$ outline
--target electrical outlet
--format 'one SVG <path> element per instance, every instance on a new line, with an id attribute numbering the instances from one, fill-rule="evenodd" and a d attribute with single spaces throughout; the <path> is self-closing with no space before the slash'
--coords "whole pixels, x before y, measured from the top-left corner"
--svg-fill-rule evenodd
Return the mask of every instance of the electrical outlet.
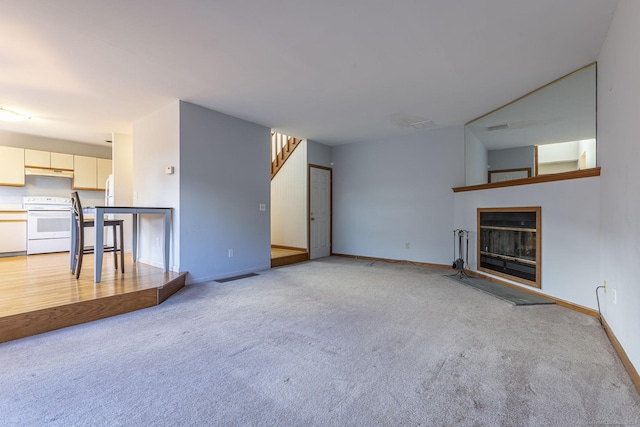
<path id="1" fill-rule="evenodd" d="M 233 249 L 229 249 L 228 252 L 228 256 L 229 258 L 233 257 Z"/>
<path id="2" fill-rule="evenodd" d="M 613 289 L 612 292 L 612 299 L 614 304 L 617 304 L 617 293 L 616 289 Z"/>
<path id="3" fill-rule="evenodd" d="M 406 244 L 405 242 L 405 247 L 406 249 L 410 249 L 410 244 L 408 241 Z"/>

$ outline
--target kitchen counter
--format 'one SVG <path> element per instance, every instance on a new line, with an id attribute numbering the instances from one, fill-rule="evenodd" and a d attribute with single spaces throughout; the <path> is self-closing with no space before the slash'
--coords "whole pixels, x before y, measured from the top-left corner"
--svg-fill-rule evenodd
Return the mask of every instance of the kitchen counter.
<path id="1" fill-rule="evenodd" d="M 26 209 L 24 209 L 22 204 L 0 204 L 0 212 L 26 212 Z"/>

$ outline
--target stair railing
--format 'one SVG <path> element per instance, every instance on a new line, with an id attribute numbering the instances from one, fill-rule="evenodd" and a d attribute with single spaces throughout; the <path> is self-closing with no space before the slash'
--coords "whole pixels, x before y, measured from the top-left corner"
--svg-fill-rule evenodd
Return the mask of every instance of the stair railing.
<path id="1" fill-rule="evenodd" d="M 271 179 L 273 179 L 277 173 L 282 167 L 298 145 L 299 145 L 302 140 L 291 136 L 275 132 L 271 132 L 271 149 L 272 153 L 271 170 Z"/>

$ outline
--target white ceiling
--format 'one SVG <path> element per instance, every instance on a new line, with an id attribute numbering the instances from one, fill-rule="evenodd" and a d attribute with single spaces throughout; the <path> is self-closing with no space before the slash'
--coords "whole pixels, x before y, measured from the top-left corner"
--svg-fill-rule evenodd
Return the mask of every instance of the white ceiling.
<path id="1" fill-rule="evenodd" d="M 0 0 L 0 105 L 33 115 L 31 121 L 0 124 L 2 130 L 101 144 L 113 133 L 131 133 L 132 123 L 179 98 L 203 106 L 273 128 L 278 131 L 332 145 L 385 138 L 420 131 L 407 124 L 429 119 L 439 127 L 460 125 L 597 59 L 617 0 L 151 0 Z"/>

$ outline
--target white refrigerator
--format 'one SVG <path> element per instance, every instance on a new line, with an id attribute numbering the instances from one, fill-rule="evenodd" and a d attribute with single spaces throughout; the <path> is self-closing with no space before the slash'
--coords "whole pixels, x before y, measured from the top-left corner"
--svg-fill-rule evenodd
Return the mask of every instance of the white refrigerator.
<path id="1" fill-rule="evenodd" d="M 114 182 L 113 175 L 109 175 L 106 181 L 105 186 L 105 205 L 108 206 L 114 206 Z"/>

